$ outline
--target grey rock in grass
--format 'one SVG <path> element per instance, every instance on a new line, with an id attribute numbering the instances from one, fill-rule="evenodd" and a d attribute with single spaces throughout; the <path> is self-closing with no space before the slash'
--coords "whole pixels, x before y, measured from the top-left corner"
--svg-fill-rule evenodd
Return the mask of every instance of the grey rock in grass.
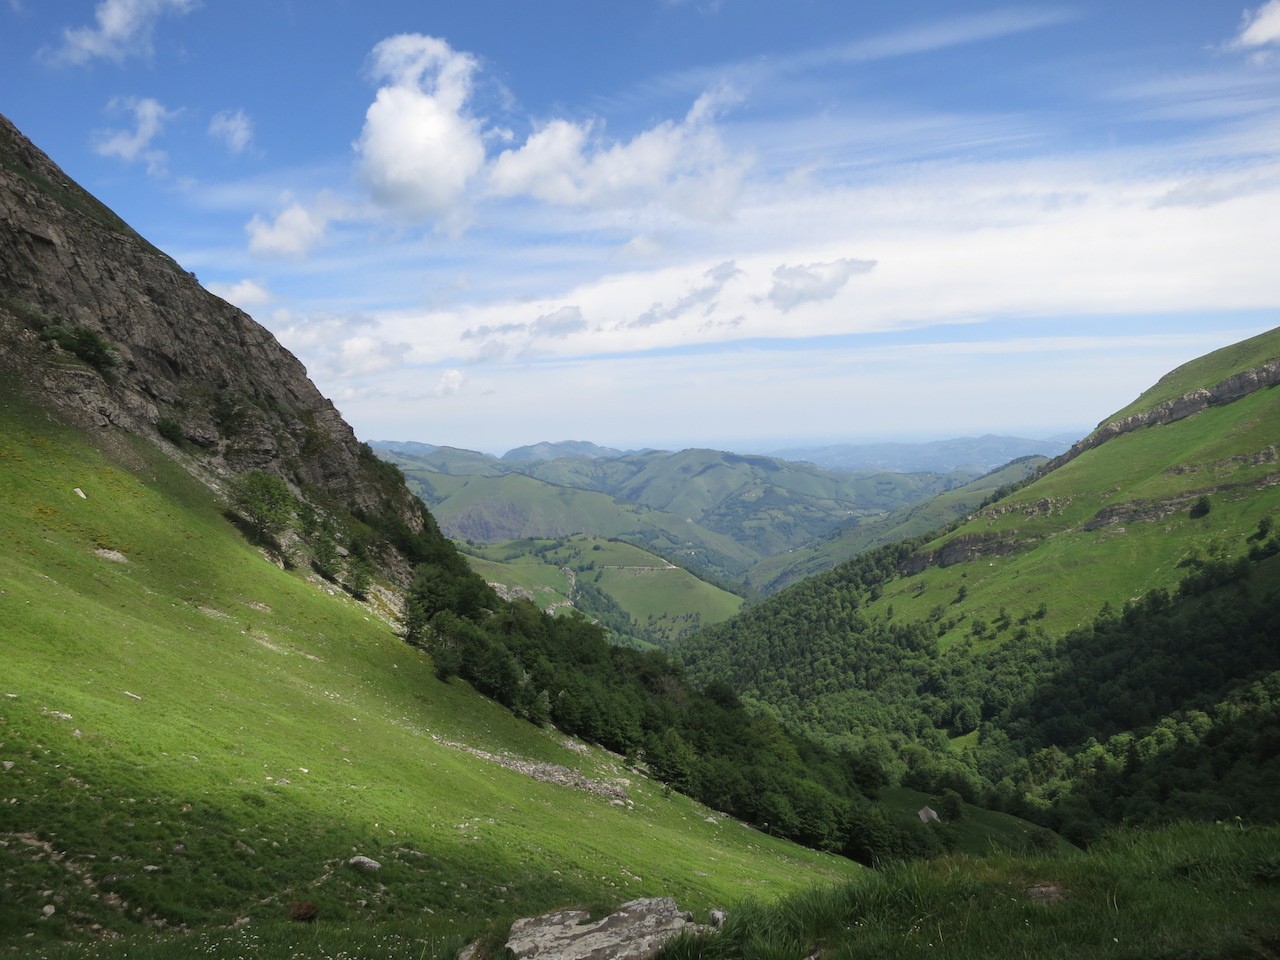
<path id="1" fill-rule="evenodd" d="M 43 917 L 47 918 L 53 916 L 56 911 L 56 907 L 52 904 L 46 904 L 41 911 Z"/>
<path id="2" fill-rule="evenodd" d="M 630 901 L 602 920 L 589 922 L 589 914 L 580 910 L 563 910 L 537 917 L 517 920 L 512 926 L 506 946 L 521 960 L 647 960 L 673 938 L 682 933 L 704 932 L 707 928 L 691 923 L 688 915 L 680 912 L 674 900 L 667 898 L 650 898 Z"/>
<path id="3" fill-rule="evenodd" d="M 347 865 L 354 868 L 370 872 L 375 872 L 381 869 L 381 863 L 364 855 L 357 855 L 352 857 L 347 861 Z"/>

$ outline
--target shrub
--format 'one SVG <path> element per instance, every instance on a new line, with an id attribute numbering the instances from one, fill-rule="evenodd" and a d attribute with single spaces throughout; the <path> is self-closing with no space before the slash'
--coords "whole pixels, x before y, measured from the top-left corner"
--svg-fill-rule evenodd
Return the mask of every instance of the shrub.
<path id="1" fill-rule="evenodd" d="M 230 497 L 233 510 L 245 520 L 260 538 L 275 537 L 285 530 L 293 518 L 295 502 L 286 485 L 279 477 L 261 470 L 250 470 L 235 477 L 230 484 Z"/>
<path id="2" fill-rule="evenodd" d="M 180 425 L 175 419 L 168 417 L 162 417 L 157 421 L 156 426 L 157 431 L 163 438 L 176 446 L 183 446 L 186 442 L 186 437 Z"/>
<path id="3" fill-rule="evenodd" d="M 40 335 L 43 340 L 55 342 L 62 349 L 101 372 L 105 373 L 118 364 L 119 355 L 106 339 L 96 332 L 84 327 L 55 324 L 43 328 Z"/>

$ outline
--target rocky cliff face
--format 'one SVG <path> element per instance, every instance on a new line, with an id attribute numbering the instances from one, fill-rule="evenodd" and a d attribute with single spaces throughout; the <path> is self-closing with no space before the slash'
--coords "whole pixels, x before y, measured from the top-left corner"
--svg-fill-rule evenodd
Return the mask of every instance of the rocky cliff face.
<path id="1" fill-rule="evenodd" d="M 429 521 L 403 486 L 361 445 L 333 405 L 311 383 L 302 364 L 251 317 L 203 289 L 198 281 L 73 182 L 5 118 L 0 116 L 0 364 L 72 419 L 86 426 L 120 427 L 190 451 L 185 461 L 208 479 L 259 467 L 280 475 L 308 497 L 346 508 L 396 517 L 417 532 Z"/>

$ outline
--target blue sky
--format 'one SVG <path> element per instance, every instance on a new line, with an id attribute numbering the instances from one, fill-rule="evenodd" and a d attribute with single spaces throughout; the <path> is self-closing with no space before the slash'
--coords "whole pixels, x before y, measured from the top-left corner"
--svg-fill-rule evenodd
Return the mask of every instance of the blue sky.
<path id="1" fill-rule="evenodd" d="M 291 348 L 364 439 L 411 439 L 496 451 L 537 440 L 579 438 L 622 447 L 699 445 L 743 450 L 860 439 L 926 439 L 987 432 L 1040 436 L 1087 429 L 1181 362 L 1280 323 L 1280 2 L 1157 2 L 849 4 L 846 0 L 472 0 L 462 3 L 331 0 L 0 0 L 0 109 L 71 175 L 218 293 L 247 310 Z"/>

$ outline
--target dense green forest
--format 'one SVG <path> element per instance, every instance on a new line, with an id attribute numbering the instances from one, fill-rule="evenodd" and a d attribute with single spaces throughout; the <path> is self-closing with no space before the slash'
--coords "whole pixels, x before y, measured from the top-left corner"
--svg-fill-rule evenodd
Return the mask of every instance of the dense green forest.
<path id="1" fill-rule="evenodd" d="M 1039 624 L 1044 608 L 972 623 L 968 638 L 943 646 L 938 639 L 952 627 L 945 609 L 922 621 L 871 616 L 864 610 L 919 543 L 883 547 L 767 601 L 747 616 L 704 631 L 679 648 L 694 680 L 726 682 L 773 709 L 788 724 L 877 762 L 902 784 L 929 791 L 954 790 L 969 801 L 1036 819 L 1081 842 L 1095 838 L 1108 824 L 1157 822 L 1187 817 L 1275 820 L 1280 777 L 1280 538 L 1264 518 L 1241 556 L 1228 557 L 1222 549 L 1185 561 L 1185 577 L 1176 591 L 1154 590 L 1120 609 L 1104 608 L 1093 623 L 1053 641 Z"/>
<path id="2" fill-rule="evenodd" d="M 866 862 L 939 853 L 950 838 L 945 831 L 924 829 L 915 818 L 895 814 L 873 803 L 877 789 L 887 783 L 883 769 L 865 753 L 831 746 L 792 732 L 768 712 L 745 708 L 730 686 L 714 681 L 699 692 L 686 682 L 681 668 L 660 651 L 642 651 L 611 644 L 606 629 L 577 614 L 553 618 L 528 602 L 498 603 L 478 576 L 431 563 L 419 565 L 410 591 L 405 617 L 406 639 L 429 652 L 441 679 L 457 676 L 533 723 L 553 722 L 560 730 L 600 744 L 634 762 L 643 762 L 652 776 L 716 809 L 808 846 L 836 852 Z"/>

